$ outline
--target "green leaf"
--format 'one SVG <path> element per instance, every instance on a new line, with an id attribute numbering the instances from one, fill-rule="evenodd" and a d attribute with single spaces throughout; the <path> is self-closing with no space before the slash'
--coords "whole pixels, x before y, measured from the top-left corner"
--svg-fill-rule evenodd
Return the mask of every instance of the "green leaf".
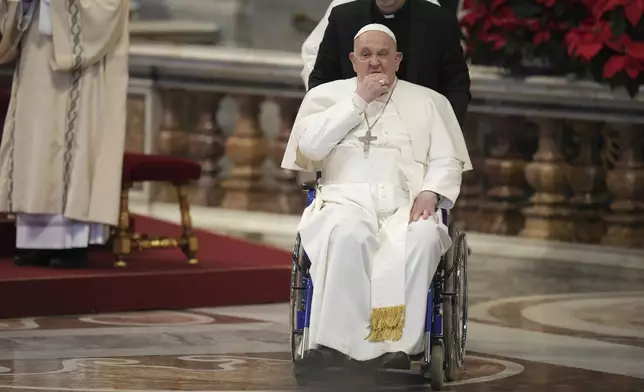
<path id="1" fill-rule="evenodd" d="M 610 12 L 609 18 L 610 24 L 614 34 L 617 36 L 621 36 L 625 31 L 627 27 L 626 19 L 623 12 Z"/>
<path id="2" fill-rule="evenodd" d="M 568 7 L 564 2 L 558 1 L 554 4 L 554 17 L 557 19 L 563 19 L 563 17 L 566 13 L 568 10 L 569 12 Z"/>
<path id="3" fill-rule="evenodd" d="M 638 94 L 639 90 L 640 84 L 638 80 L 632 79 L 629 77 L 627 77 L 625 82 L 624 85 L 629 94 L 631 98 L 635 97 Z"/>
<path id="4" fill-rule="evenodd" d="M 592 61 L 589 65 L 589 69 L 592 76 L 595 81 L 602 82 L 604 78 L 603 77 L 603 64 L 602 62 Z"/>
<path id="5" fill-rule="evenodd" d="M 520 54 L 525 47 L 525 41 L 520 39 L 517 39 L 513 37 L 508 37 L 508 39 L 504 49 L 505 53 L 506 53 L 511 56 L 514 55 Z"/>
<path id="6" fill-rule="evenodd" d="M 516 4 L 512 6 L 512 8 L 517 18 L 530 18 L 539 16 L 543 14 L 543 7 L 536 4 L 523 3 L 525 4 Z"/>
<path id="7" fill-rule="evenodd" d="M 624 81 L 620 79 L 623 79 L 622 74 L 621 76 L 619 72 L 618 74 L 616 74 L 610 79 L 608 79 L 608 83 L 611 89 L 615 89 L 621 85 L 622 85 Z"/>

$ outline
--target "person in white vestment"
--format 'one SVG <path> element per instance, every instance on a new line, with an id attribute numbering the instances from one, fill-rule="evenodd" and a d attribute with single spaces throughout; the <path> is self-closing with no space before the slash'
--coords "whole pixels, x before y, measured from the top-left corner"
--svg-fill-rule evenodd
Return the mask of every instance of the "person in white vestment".
<path id="1" fill-rule="evenodd" d="M 385 25 L 371 24 L 360 29 L 354 40 L 354 52 L 349 55 L 358 77 L 321 84 L 306 94 L 295 121 L 282 163 L 283 168 L 301 171 L 321 171 L 322 175 L 315 200 L 304 212 L 298 228 L 302 245 L 310 258 L 313 293 L 309 346 L 305 348 L 305 362 L 322 365 L 325 360 L 344 358 L 395 368 L 407 368 L 410 362 L 409 355 L 422 352 L 427 292 L 441 256 L 451 245 L 447 227 L 436 212 L 438 208 L 450 209 L 458 197 L 463 172 L 472 168 L 460 127 L 449 100 L 435 91 L 397 79 L 395 74 L 403 55 L 397 51 L 395 35 Z"/>
<path id="2" fill-rule="evenodd" d="M 16 244 L 20 252 L 13 260 L 19 265 L 41 265 L 55 268 L 84 267 L 87 262 L 87 249 L 90 244 L 104 244 L 108 238 L 110 225 L 117 224 L 124 148 L 126 105 L 128 81 L 129 19 L 129 0 L 0 0 L 0 14 L 2 38 L 0 42 L 0 63 L 15 63 L 11 100 L 4 126 L 0 151 L 0 211 L 16 214 L 17 237 Z"/>

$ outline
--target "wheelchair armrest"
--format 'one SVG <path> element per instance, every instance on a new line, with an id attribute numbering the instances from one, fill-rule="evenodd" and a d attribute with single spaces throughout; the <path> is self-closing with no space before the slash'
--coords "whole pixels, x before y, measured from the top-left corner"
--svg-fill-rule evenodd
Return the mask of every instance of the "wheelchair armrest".
<path id="1" fill-rule="evenodd" d="M 308 191 L 311 190 L 315 190 L 317 186 L 317 182 L 315 181 L 306 181 L 308 182 L 304 182 L 301 186 L 301 189 L 304 190 Z"/>

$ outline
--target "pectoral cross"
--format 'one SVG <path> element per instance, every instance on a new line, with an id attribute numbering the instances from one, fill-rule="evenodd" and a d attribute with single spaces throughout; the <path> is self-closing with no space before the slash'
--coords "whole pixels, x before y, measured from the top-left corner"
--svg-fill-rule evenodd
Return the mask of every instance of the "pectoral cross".
<path id="1" fill-rule="evenodd" d="M 359 137 L 358 138 L 359 141 L 363 143 L 363 151 L 366 157 L 368 154 L 371 142 L 377 140 L 377 137 L 373 136 L 372 137 L 371 131 L 370 129 L 366 132 L 365 136 Z"/>

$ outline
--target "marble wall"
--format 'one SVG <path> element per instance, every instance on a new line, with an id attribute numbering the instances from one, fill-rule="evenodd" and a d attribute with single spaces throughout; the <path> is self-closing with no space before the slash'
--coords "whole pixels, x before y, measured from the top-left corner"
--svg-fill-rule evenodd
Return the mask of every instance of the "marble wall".
<path id="1" fill-rule="evenodd" d="M 309 33 L 295 27 L 294 18 L 297 14 L 313 21 L 319 21 L 332 0 L 133 0 L 136 9 L 135 14 L 138 19 L 166 19 L 202 21 L 215 22 L 221 27 L 222 35 L 221 45 L 264 49 L 281 50 L 299 52 L 302 43 Z M 456 10 L 459 0 L 440 0 L 443 6 Z"/>
<path id="2" fill-rule="evenodd" d="M 252 26 L 250 30 L 249 46 L 256 48 L 266 48 L 299 52 L 303 41 L 307 38 L 308 32 L 297 31 L 292 20 L 296 14 L 307 15 L 316 21 L 322 18 L 326 9 L 331 2 L 327 0 L 248 0 L 247 10 L 248 26 Z"/>
<path id="3" fill-rule="evenodd" d="M 307 34 L 296 29 L 293 20 L 295 14 L 304 14 L 315 20 L 320 20 L 331 0 L 136 0 L 135 17 L 142 20 L 160 20 L 171 19 L 215 22 L 221 27 L 222 35 L 221 45 L 255 48 L 294 51 L 298 52 Z"/>

